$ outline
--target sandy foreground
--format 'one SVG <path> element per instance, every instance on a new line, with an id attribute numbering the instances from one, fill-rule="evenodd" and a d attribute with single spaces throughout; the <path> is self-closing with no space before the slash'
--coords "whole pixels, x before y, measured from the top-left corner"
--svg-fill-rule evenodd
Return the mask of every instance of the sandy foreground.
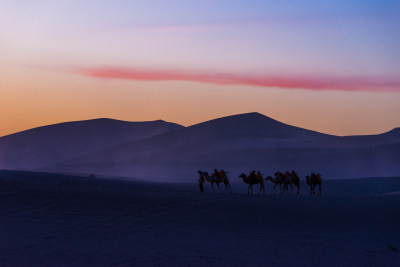
<path id="1" fill-rule="evenodd" d="M 0 171 L 0 266 L 225 266 L 328 266 L 400 266 L 400 194 L 387 194 L 400 191 L 400 178 L 369 179 L 342 181 L 328 181 L 324 184 L 325 194 L 320 197 L 310 196 L 303 183 L 301 195 L 274 195 L 270 184 L 267 184 L 267 195 L 248 195 L 246 185 L 234 182 L 232 194 L 211 192 L 207 185 L 205 194 L 200 194 L 194 175 L 193 184 L 168 184 L 133 181 L 134 182 L 39 173 Z"/>

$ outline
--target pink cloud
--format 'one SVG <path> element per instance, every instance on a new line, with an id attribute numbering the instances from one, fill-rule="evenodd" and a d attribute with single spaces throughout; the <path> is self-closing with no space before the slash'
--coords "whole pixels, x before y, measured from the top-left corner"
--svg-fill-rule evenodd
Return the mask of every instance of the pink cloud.
<path id="1" fill-rule="evenodd" d="M 111 67 L 101 67 L 99 68 L 73 68 L 70 72 L 86 76 L 107 79 L 119 79 L 139 81 L 187 81 L 225 85 L 243 85 L 263 87 L 274 87 L 290 89 L 327 90 L 354 91 L 387 92 L 400 92 L 400 77 L 394 77 L 377 76 L 371 77 L 325 77 L 308 75 L 294 76 L 287 76 L 253 75 L 211 72 L 170 70 L 153 70 L 137 68 Z"/>

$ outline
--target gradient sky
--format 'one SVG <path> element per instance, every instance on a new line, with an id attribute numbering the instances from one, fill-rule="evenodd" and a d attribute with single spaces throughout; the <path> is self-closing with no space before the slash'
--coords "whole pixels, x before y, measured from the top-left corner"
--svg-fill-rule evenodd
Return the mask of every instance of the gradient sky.
<path id="1" fill-rule="evenodd" d="M 105 117 L 133 121 L 162 119 L 182 124 L 186 126 L 222 116 L 255 111 L 292 125 L 338 135 L 382 133 L 400 125 L 400 1 L 336 1 L 312 0 L 294 1 L 278 0 L 274 1 L 158 0 L 133 1 L 123 0 L 89 0 L 85 1 L 71 0 L 1 0 L 0 5 L 0 136 L 38 126 L 67 121 Z"/>

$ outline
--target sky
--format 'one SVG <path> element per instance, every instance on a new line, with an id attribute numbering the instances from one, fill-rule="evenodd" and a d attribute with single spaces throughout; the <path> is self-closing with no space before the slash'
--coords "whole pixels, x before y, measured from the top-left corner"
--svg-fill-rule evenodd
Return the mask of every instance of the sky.
<path id="1" fill-rule="evenodd" d="M 80 1 L 76 0 L 0 0 L 0 136 L 48 124 L 105 117 L 131 121 L 166 120 L 187 126 L 219 117 L 248 112 L 258 112 L 288 124 L 335 135 L 378 134 L 400 126 L 400 1 L 340 0 L 336 1 L 320 0 L 289 1 L 283 0 L 258 1 L 180 0 L 95 0 Z"/>

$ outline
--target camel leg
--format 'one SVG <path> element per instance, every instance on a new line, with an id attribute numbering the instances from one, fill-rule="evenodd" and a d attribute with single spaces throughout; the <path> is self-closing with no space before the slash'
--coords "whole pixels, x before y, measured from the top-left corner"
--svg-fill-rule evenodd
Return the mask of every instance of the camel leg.
<path id="1" fill-rule="evenodd" d="M 225 192 L 229 191 L 228 190 L 228 187 L 230 192 L 231 192 L 231 187 L 229 183 L 227 182 L 225 182 L 226 191 Z"/>
<path id="2" fill-rule="evenodd" d="M 204 192 L 203 183 L 199 183 L 199 185 L 201 193 L 203 193 Z"/>
<path id="3" fill-rule="evenodd" d="M 250 194 L 250 189 L 251 185 L 249 183 L 248 190 L 248 194 Z"/>
<path id="4" fill-rule="evenodd" d="M 231 186 L 228 182 L 227 185 L 229 188 L 230 193 L 232 193 L 231 190 Z"/>
<path id="5" fill-rule="evenodd" d="M 220 192 L 220 188 L 219 183 L 217 183 L 218 191 L 219 192 Z"/>

